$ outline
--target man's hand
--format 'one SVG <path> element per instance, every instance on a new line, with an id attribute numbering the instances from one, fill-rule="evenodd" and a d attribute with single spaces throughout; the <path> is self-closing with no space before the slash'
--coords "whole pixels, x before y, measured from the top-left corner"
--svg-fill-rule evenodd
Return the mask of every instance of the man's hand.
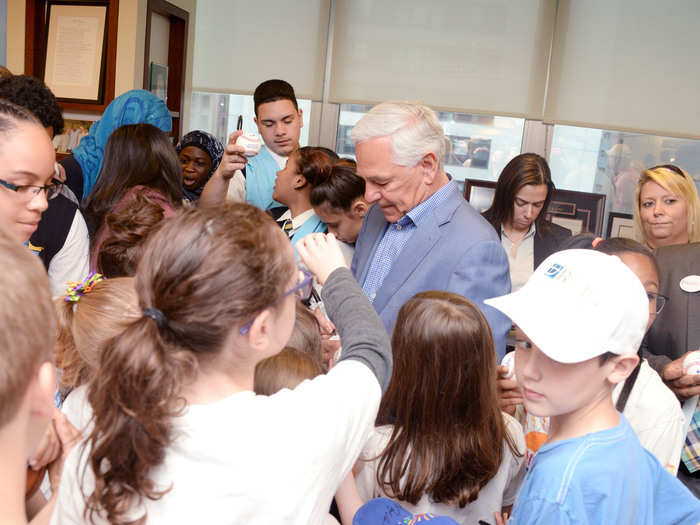
<path id="1" fill-rule="evenodd" d="M 517 384 L 518 383 L 511 379 L 506 379 L 503 377 L 509 373 L 508 367 L 500 364 L 497 368 L 497 383 L 499 402 L 500 407 L 502 411 L 507 413 L 512 416 L 515 412 L 517 406 L 523 403 L 522 396 Z"/>
<path id="2" fill-rule="evenodd" d="M 662 374 L 662 378 L 668 387 L 679 397 L 684 399 L 696 395 L 700 395 L 700 374 L 685 374 L 683 363 L 689 352 L 679 358 L 667 364 L 664 368 Z"/>
<path id="3" fill-rule="evenodd" d="M 246 148 L 241 145 L 236 145 L 236 141 L 243 132 L 240 130 L 232 132 L 229 137 L 228 142 L 225 146 L 223 157 L 214 175 L 222 177 L 222 179 L 227 181 L 232 178 L 236 171 L 244 169 L 247 159 L 244 154 Z"/>

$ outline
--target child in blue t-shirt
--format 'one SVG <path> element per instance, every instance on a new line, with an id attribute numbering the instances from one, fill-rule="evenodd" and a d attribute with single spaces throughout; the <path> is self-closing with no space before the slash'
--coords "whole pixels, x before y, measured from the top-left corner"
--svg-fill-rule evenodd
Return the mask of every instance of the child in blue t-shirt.
<path id="1" fill-rule="evenodd" d="M 616 411 L 611 395 L 613 387 L 632 372 L 638 361 L 636 352 L 644 333 L 652 304 L 638 278 L 616 257 L 588 250 L 566 250 L 548 257 L 519 292 L 485 301 L 509 316 L 516 325 L 515 371 L 526 409 L 536 416 L 550 416 L 550 430 L 547 442 L 537 451 L 515 504 L 509 524 L 613 523 L 618 524 L 696 524 L 700 522 L 700 503 L 679 481 L 664 470 L 656 458 L 642 447 L 626 419 Z M 505 517 L 497 516 L 499 524 Z"/>

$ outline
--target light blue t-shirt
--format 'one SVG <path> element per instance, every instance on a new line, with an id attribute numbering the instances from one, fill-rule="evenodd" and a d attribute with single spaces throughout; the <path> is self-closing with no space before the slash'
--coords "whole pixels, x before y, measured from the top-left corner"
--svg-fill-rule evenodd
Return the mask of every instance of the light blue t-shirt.
<path id="1" fill-rule="evenodd" d="M 277 171 L 281 168 L 265 146 L 262 146 L 259 153 L 248 160 L 246 167 L 246 202 L 265 210 L 276 207 L 282 207 L 283 205 L 272 199 L 275 181 L 277 176 Z"/>
<path id="2" fill-rule="evenodd" d="M 509 525 L 540 524 L 600 524 L 633 525 L 700 524 L 700 503 L 682 483 L 665 470 L 654 456 L 642 447 L 626 419 L 620 413 L 620 422 L 616 427 L 584 436 L 543 445 L 535 455 L 515 503 Z"/>

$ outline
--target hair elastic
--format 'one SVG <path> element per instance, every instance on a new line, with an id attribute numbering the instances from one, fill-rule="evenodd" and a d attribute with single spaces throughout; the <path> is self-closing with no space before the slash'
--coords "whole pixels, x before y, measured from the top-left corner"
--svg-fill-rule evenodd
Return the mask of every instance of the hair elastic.
<path id="1" fill-rule="evenodd" d="M 143 310 L 143 316 L 150 318 L 156 321 L 157 327 L 161 328 L 167 325 L 168 321 L 162 311 L 154 307 L 150 307 L 152 308 L 147 308 Z"/>
<path id="2" fill-rule="evenodd" d="M 75 303 L 79 301 L 81 297 L 90 292 L 96 284 L 104 280 L 103 275 L 92 271 L 83 281 L 72 281 L 67 283 L 68 288 L 66 290 L 66 294 L 63 301 Z"/>

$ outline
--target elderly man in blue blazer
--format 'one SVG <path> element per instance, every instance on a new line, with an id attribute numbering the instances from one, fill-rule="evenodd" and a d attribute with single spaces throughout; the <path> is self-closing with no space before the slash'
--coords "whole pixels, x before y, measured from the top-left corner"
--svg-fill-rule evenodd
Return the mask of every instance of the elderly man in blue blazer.
<path id="1" fill-rule="evenodd" d="M 450 180 L 444 170 L 446 143 L 444 133 L 433 111 L 422 105 L 400 102 L 386 102 L 376 106 L 355 125 L 350 136 L 356 145 L 358 173 L 366 182 L 365 198 L 371 205 L 356 244 L 352 272 L 369 297 L 389 332 L 392 328 L 400 307 L 416 293 L 427 290 L 439 290 L 452 292 L 465 296 L 481 308 L 491 326 L 498 358 L 505 353 L 505 337 L 512 323 L 506 316 L 483 303 L 484 299 L 510 293 L 508 260 L 495 231 L 486 220 L 465 201 L 456 182 Z"/>

